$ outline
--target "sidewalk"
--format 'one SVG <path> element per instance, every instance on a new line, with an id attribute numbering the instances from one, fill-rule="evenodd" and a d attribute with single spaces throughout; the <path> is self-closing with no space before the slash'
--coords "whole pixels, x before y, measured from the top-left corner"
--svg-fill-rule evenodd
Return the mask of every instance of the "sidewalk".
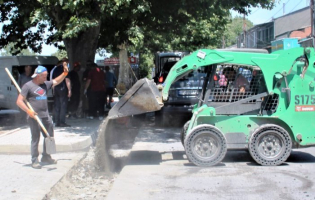
<path id="1" fill-rule="evenodd" d="M 54 127 L 54 136 L 56 144 L 56 149 L 58 153 L 63 152 L 69 152 L 74 151 L 83 150 L 87 148 L 95 142 L 97 130 L 102 121 L 95 119 L 91 120 L 81 118 L 83 119 L 75 119 L 73 120 L 67 119 L 67 123 L 71 125 L 71 127 L 62 128 Z M 30 153 L 31 134 L 28 125 L 11 131 L 8 131 L 0 136 L 0 153 L 12 153 L 17 154 L 26 153 Z M 42 152 L 43 140 L 42 135 L 39 145 L 39 151 Z"/>
<path id="2" fill-rule="evenodd" d="M 31 164 L 30 146 L 31 140 L 31 134 L 28 126 L 21 127 L 11 130 L 6 130 L 0 134 L 0 159 L 2 163 L 0 170 L 0 195 L 0 200 L 12 199 L 23 200 L 42 200 L 50 191 L 52 187 L 56 184 L 86 155 L 86 150 L 96 141 L 97 131 L 100 125 L 103 121 L 96 119 L 67 119 L 67 123 L 71 125 L 71 127 L 61 128 L 56 126 L 54 129 L 57 153 L 51 156 L 59 162 L 53 165 L 45 165 L 41 163 L 43 169 L 32 169 Z M 39 151 L 42 152 L 43 137 L 41 137 Z M 42 158 L 40 154 L 39 159 Z"/>
<path id="3" fill-rule="evenodd" d="M 33 169 L 31 166 L 31 159 L 30 155 L 1 155 L 0 153 L 0 157 L 2 164 L 0 170 L 0 177 L 1 175 L 0 184 L 1 184 L 0 191 L 0 200 L 14 199 L 17 200 L 42 200 L 55 184 L 59 182 L 62 177 L 75 165 L 83 158 L 86 153 L 84 152 L 73 152 L 69 153 L 59 153 L 52 156 L 59 162 L 54 165 L 46 165 L 42 166 L 42 169 Z"/>
<path id="4" fill-rule="evenodd" d="M 97 138 L 97 131 L 100 125 L 103 121 L 98 120 L 98 118 L 90 119 L 82 118 L 80 119 L 67 119 L 66 122 L 72 127 L 54 127 L 54 135 L 56 146 L 57 153 L 66 152 L 70 152 L 84 150 L 94 144 Z M 30 153 L 31 135 L 28 125 L 21 127 L 12 130 L 8 130 L 4 133 L 0 134 L 0 154 L 6 154 L 4 153 L 15 154 L 19 154 Z M 42 135 L 39 144 L 39 149 L 40 153 L 42 152 L 43 140 Z M 114 97 L 114 101 L 112 104 L 113 107 L 118 100 L 118 97 Z"/>

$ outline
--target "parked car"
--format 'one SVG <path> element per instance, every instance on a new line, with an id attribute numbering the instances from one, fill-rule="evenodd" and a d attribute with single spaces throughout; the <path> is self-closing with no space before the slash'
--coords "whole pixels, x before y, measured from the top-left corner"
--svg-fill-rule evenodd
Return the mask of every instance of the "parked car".
<path id="1" fill-rule="evenodd" d="M 164 102 L 164 107 L 159 111 L 155 113 L 156 118 L 155 123 L 162 126 L 177 125 L 183 125 L 192 115 L 192 108 L 198 101 L 197 97 L 201 91 L 202 86 L 203 82 L 203 78 L 206 74 L 201 68 L 200 70 L 194 71 L 187 75 L 183 77 L 173 84 L 170 89 L 168 101 Z M 155 75 L 154 80 L 157 85 L 161 84 L 163 86 L 165 80 L 172 67 L 176 64 L 176 62 L 189 53 L 185 52 L 170 52 L 168 53 L 162 53 L 156 54 L 155 59 Z"/>

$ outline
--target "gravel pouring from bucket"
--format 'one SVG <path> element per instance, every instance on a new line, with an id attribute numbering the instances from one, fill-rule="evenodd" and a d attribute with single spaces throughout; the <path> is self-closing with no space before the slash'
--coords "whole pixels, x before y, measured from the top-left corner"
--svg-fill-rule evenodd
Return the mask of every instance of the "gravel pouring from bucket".
<path id="1" fill-rule="evenodd" d="M 113 107 L 108 114 L 108 118 L 112 119 L 122 117 L 140 114 L 148 112 L 156 111 L 160 110 L 163 106 L 161 94 L 153 80 L 149 80 L 146 78 L 137 81 L 121 98 Z"/>

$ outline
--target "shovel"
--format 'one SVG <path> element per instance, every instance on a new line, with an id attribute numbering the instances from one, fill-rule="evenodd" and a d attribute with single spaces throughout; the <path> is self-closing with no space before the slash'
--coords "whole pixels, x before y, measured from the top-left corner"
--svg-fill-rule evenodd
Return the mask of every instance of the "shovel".
<path id="1" fill-rule="evenodd" d="M 38 123 L 43 131 L 45 133 L 46 137 L 44 140 L 46 148 L 46 153 L 48 154 L 52 154 L 56 153 L 56 147 L 54 137 L 50 137 L 46 129 L 42 123 L 40 119 L 36 114 L 35 117 L 35 118 Z M 5 69 L 6 71 L 11 80 L 20 94 L 21 90 L 19 86 L 16 82 L 14 78 L 10 72 L 6 67 Z M 25 102 L 29 108 L 30 110 L 34 111 L 32 107 L 29 103 L 29 102 L 25 100 Z"/>

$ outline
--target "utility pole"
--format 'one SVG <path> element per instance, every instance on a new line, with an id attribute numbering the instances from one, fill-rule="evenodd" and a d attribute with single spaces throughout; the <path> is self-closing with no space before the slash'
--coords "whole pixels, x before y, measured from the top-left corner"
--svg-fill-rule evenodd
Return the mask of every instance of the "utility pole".
<path id="1" fill-rule="evenodd" d="M 244 48 L 246 48 L 246 27 L 245 14 L 243 16 L 243 27 L 244 41 Z"/>
<path id="2" fill-rule="evenodd" d="M 225 36 L 223 34 L 222 39 L 222 49 L 226 48 L 225 47 Z"/>

